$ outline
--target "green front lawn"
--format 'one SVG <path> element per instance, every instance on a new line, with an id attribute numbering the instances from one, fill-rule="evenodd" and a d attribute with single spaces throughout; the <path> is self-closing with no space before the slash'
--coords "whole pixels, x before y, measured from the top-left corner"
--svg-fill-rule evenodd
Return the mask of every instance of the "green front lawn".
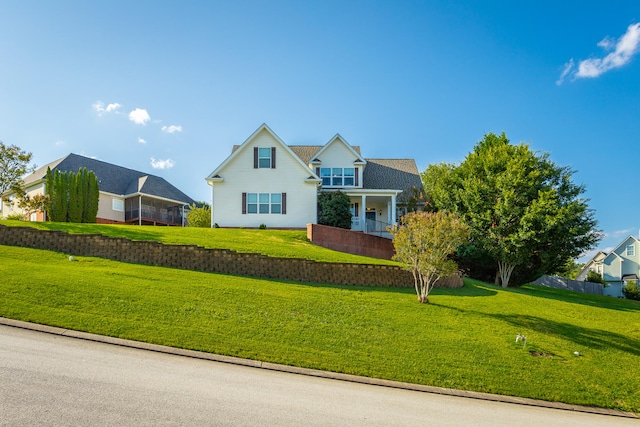
<path id="1" fill-rule="evenodd" d="M 112 237 L 122 237 L 134 240 L 150 240 L 170 244 L 196 245 L 208 248 L 223 249 L 229 249 L 237 252 L 256 253 L 274 257 L 299 258 L 327 262 L 399 265 L 392 261 L 353 255 L 324 248 L 315 245 L 308 240 L 305 230 L 273 230 L 206 228 L 193 228 L 125 225 L 86 224 L 14 221 L 2 220 L 0 225 L 29 227 L 46 230 L 57 230 L 79 234 L 99 234 Z"/>
<path id="2" fill-rule="evenodd" d="M 0 246 L 0 316 L 123 338 L 285 364 L 416 383 L 640 412 L 640 303 L 530 286 L 513 290 L 468 280 L 462 289 L 435 290 L 429 305 L 418 304 L 412 289 L 399 289 L 305 284 L 185 271 L 123 263 L 81 256 L 75 263 L 62 254 L 39 250 Z M 517 334 L 527 335 L 528 347 L 514 341 Z"/>

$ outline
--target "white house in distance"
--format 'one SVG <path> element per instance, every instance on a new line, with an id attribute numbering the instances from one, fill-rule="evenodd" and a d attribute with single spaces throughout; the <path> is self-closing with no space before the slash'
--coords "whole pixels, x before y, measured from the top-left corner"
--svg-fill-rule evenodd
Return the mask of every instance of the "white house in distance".
<path id="1" fill-rule="evenodd" d="M 587 262 L 582 270 L 577 276 L 577 280 L 585 280 L 590 270 L 600 274 L 609 285 L 603 289 L 603 295 L 618 297 L 622 297 L 622 287 L 628 282 L 633 281 L 637 281 L 640 276 L 640 242 L 635 236 L 628 236 L 614 249 L 608 253 L 600 251 Z"/>
<path id="2" fill-rule="evenodd" d="M 205 179 L 211 187 L 212 213 L 212 225 L 223 227 L 258 227 L 263 224 L 269 228 L 305 228 L 308 223 L 317 223 L 317 197 L 319 192 L 340 190 L 350 196 L 352 216 L 352 230 L 371 232 L 384 231 L 388 225 L 395 223 L 399 214 L 406 210 L 407 203 L 424 189 L 414 159 L 372 159 L 362 157 L 359 146 L 351 146 L 338 134 L 322 146 L 287 145 L 264 123 L 239 146 L 234 146 L 231 155 Z"/>

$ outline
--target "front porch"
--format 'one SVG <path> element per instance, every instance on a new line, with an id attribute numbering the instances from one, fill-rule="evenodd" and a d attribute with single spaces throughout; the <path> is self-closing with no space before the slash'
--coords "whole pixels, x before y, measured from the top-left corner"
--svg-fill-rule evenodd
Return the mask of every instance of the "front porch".
<path id="1" fill-rule="evenodd" d="M 394 190 L 380 190 L 370 191 L 362 190 L 358 192 L 346 192 L 350 199 L 352 218 L 351 230 L 356 231 L 361 231 L 368 234 L 372 234 L 390 239 L 392 237 L 387 228 L 393 226 L 397 220 L 397 211 L 396 198 L 400 191 Z"/>

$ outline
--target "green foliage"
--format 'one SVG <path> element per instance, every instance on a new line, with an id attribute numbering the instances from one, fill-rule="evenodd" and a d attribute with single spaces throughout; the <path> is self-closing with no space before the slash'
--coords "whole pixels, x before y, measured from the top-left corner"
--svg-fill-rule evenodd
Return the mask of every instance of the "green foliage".
<path id="1" fill-rule="evenodd" d="M 23 176 L 34 171 L 36 166 L 28 166 L 32 159 L 32 153 L 24 151 L 17 146 L 13 145 L 6 145 L 0 140 L 0 197 L 8 192 L 12 192 L 19 196 L 25 195 L 20 185 Z"/>
<path id="2" fill-rule="evenodd" d="M 15 221 L 24 221 L 24 215 L 17 213 L 12 213 L 8 215 L 7 214 L 6 220 Z"/>
<path id="3" fill-rule="evenodd" d="M 404 264 L 405 268 L 413 273 L 415 289 L 420 303 L 429 303 L 428 295 L 438 279 L 456 272 L 458 268 L 457 264 L 450 258 L 459 246 L 466 242 L 469 236 L 469 228 L 453 214 L 442 211 L 433 213 L 427 212 L 413 212 L 403 216 L 401 226 L 391 229 L 395 251 L 393 259 Z"/>
<path id="4" fill-rule="evenodd" d="M 407 212 L 426 211 L 426 201 L 425 194 L 421 190 L 414 186 L 413 186 L 410 191 L 405 191 L 398 197 L 397 202 L 397 208 L 405 208 Z"/>
<path id="5" fill-rule="evenodd" d="M 640 288 L 636 280 L 632 280 L 626 282 L 622 288 L 622 292 L 624 296 L 628 299 L 640 301 Z"/>
<path id="6" fill-rule="evenodd" d="M 413 298 L 411 289 L 335 286 L 259 279 L 139 265 L 78 256 L 76 262 L 68 262 L 68 255 L 32 249 L 0 246 L 0 316 L 109 336 L 288 365 L 443 387 L 640 412 L 640 379 L 638 318 L 640 302 L 531 286 L 507 290 L 468 279 L 460 289 L 433 289 L 438 301 L 426 310 L 423 304 L 407 304 Z M 527 349 L 513 341 L 518 333 L 527 336 Z M 528 350 L 549 354 L 549 358 L 533 357 Z M 272 230 L 252 230 L 253 235 L 267 236 Z M 197 234 L 208 230 L 175 228 Z M 214 240 L 219 229 L 206 236 Z M 64 224 L 78 229 L 87 225 Z"/>
<path id="7" fill-rule="evenodd" d="M 73 173 L 69 175 L 69 194 L 68 222 L 77 223 L 82 222 L 82 213 L 84 206 L 84 202 L 82 193 L 82 174 L 80 169 L 77 174 Z"/>
<path id="8" fill-rule="evenodd" d="M 350 209 L 350 197 L 341 191 L 337 191 L 333 192 L 323 192 L 318 195 L 318 203 L 319 207 L 318 212 L 318 224 L 347 229 L 351 229 L 351 219 L 352 215 Z"/>
<path id="9" fill-rule="evenodd" d="M 49 168 L 45 177 L 47 190 L 50 196 L 49 215 L 49 219 L 54 222 L 71 222 L 76 223 L 87 222 L 91 223 L 96 221 L 99 197 L 98 180 L 93 171 L 87 171 L 86 168 L 81 168 L 77 173 L 69 172 L 51 171 Z"/>
<path id="10" fill-rule="evenodd" d="M 259 229 L 263 230 L 267 229 L 267 228 L 266 224 L 262 223 L 261 225 L 260 223 Z"/>
<path id="11" fill-rule="evenodd" d="M 32 197 L 30 197 L 26 194 L 20 198 L 17 206 L 25 212 L 23 216 L 26 220 L 32 213 L 39 212 L 37 211 L 43 212 L 47 210 L 49 205 L 50 200 L 49 195 L 37 194 Z"/>
<path id="12" fill-rule="evenodd" d="M 593 212 L 582 197 L 585 188 L 571 182 L 572 171 L 567 167 L 561 167 L 552 162 L 546 153 L 534 153 L 527 144 L 511 145 L 505 134 L 497 135 L 489 133 L 479 142 L 460 165 L 441 164 L 429 167 L 422 175 L 427 195 L 435 210 L 447 210 L 458 214 L 471 229 L 470 250 L 460 249 L 458 259 L 470 275 L 488 281 L 496 277 L 504 287 L 526 283 L 542 275 L 555 273 L 562 268 L 567 259 L 574 258 L 595 245 L 601 238 Z M 487 274 L 487 266 L 491 266 L 494 273 Z"/>
<path id="13" fill-rule="evenodd" d="M 187 221 L 189 227 L 210 228 L 211 226 L 211 206 L 203 202 L 198 203 L 200 204 L 193 204 L 189 207 L 189 211 L 186 213 Z"/>
<path id="14" fill-rule="evenodd" d="M 575 280 L 580 272 L 584 267 L 584 263 L 577 263 L 574 258 L 569 258 L 565 263 L 557 272 L 558 275 L 571 280 Z"/>
<path id="15" fill-rule="evenodd" d="M 607 285 L 607 283 L 602 276 L 594 271 L 589 271 L 585 280 L 588 282 L 599 283 L 604 284 L 602 285 Z"/>

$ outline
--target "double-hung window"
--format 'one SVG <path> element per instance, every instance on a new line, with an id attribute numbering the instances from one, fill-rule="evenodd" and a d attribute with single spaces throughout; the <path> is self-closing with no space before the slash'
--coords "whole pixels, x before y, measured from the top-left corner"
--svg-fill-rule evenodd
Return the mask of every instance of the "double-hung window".
<path id="1" fill-rule="evenodd" d="M 635 246 L 633 245 L 628 245 L 626 250 L 627 252 L 627 256 L 635 256 Z"/>
<path id="2" fill-rule="evenodd" d="M 321 168 L 320 171 L 320 177 L 322 180 L 322 185 L 325 186 L 331 186 L 331 168 Z"/>
<path id="3" fill-rule="evenodd" d="M 246 196 L 246 213 L 251 214 L 257 214 L 258 212 L 258 194 L 256 193 L 247 193 Z"/>
<path id="4" fill-rule="evenodd" d="M 344 176 L 343 185 L 346 186 L 354 186 L 355 184 L 354 178 L 355 176 L 355 169 L 353 168 L 344 168 Z"/>
<path id="5" fill-rule="evenodd" d="M 271 148 L 259 148 L 258 151 L 258 164 L 259 168 L 271 168 Z"/>
<path id="6" fill-rule="evenodd" d="M 254 147 L 253 160 L 253 166 L 255 170 L 259 168 L 264 169 L 275 169 L 276 165 L 276 147 Z"/>
<path id="7" fill-rule="evenodd" d="M 282 194 L 280 193 L 272 193 L 270 196 L 271 201 L 270 205 L 270 209 L 272 214 L 281 214 L 282 212 Z"/>

